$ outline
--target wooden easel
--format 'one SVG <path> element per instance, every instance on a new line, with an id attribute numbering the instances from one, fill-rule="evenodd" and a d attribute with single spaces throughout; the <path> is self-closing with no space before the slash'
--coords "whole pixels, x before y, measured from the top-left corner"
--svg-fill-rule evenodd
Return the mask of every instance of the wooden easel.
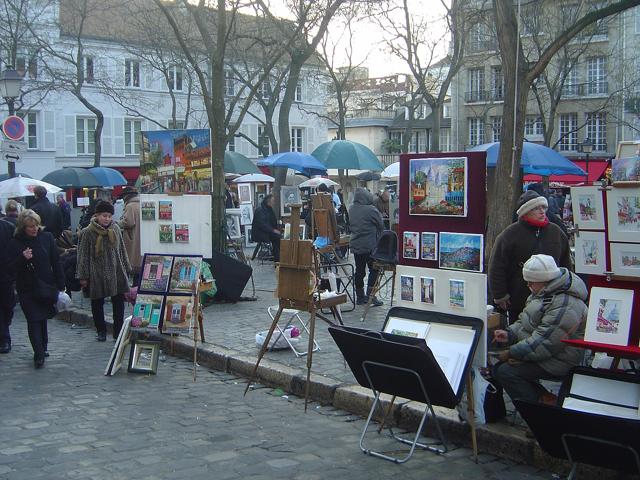
<path id="1" fill-rule="evenodd" d="M 306 359 L 307 373 L 305 392 L 305 413 L 307 409 L 314 342 L 316 316 L 329 324 L 335 324 L 320 312 L 322 308 L 329 308 L 335 320 L 342 324 L 342 318 L 337 306 L 346 302 L 346 293 L 326 299 L 322 299 L 318 290 L 318 255 L 311 240 L 299 240 L 300 218 L 300 205 L 291 205 L 291 233 L 290 238 L 281 240 L 280 249 L 280 260 L 277 273 L 278 278 L 277 293 L 279 300 L 279 307 L 265 339 L 244 392 L 245 396 L 255 378 L 260 362 L 267 350 L 274 331 L 284 309 L 293 309 L 310 312 L 309 325 L 309 341 Z"/>

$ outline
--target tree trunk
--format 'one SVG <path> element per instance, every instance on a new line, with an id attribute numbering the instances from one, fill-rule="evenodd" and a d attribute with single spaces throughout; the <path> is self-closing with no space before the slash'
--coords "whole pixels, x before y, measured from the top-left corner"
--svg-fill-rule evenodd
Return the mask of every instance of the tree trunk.
<path id="1" fill-rule="evenodd" d="M 431 139 L 430 151 L 436 152 L 440 152 L 439 138 L 440 134 L 440 130 L 441 120 L 440 122 L 442 106 L 437 104 L 435 109 L 433 108 L 432 120 L 432 124 Z M 429 146 L 426 147 L 429 149 Z"/>
<path id="2" fill-rule="evenodd" d="M 96 126 L 94 134 L 95 150 L 93 167 L 99 167 L 101 162 L 101 136 L 104 124 L 104 116 L 101 111 L 98 110 L 96 115 L 97 119 Z"/>

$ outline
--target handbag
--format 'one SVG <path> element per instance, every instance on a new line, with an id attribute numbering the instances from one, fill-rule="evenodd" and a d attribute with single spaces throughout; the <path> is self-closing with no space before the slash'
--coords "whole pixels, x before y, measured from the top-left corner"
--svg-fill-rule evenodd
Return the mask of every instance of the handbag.
<path id="1" fill-rule="evenodd" d="M 35 269 L 32 263 L 28 263 L 27 267 L 32 273 L 32 291 L 34 300 L 40 303 L 48 305 L 54 305 L 57 301 L 59 292 L 56 286 L 43 281 L 40 277 L 35 274 Z"/>

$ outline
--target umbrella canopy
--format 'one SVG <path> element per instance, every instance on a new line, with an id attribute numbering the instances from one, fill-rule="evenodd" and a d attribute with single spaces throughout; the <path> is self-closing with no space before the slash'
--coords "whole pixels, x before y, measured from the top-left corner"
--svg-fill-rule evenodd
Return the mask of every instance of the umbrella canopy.
<path id="1" fill-rule="evenodd" d="M 270 156 L 260 160 L 257 162 L 257 166 L 277 167 L 286 167 L 302 173 L 308 176 L 326 174 L 328 168 L 313 156 L 300 152 L 282 152 Z"/>
<path id="2" fill-rule="evenodd" d="M 256 173 L 261 173 L 254 162 L 245 156 L 239 153 L 230 151 L 225 151 L 224 158 L 224 172 L 242 175 Z"/>
<path id="3" fill-rule="evenodd" d="M 543 176 L 548 176 L 556 174 L 567 175 L 565 174 L 587 176 L 584 171 L 568 159 L 556 151 L 546 146 L 530 142 L 524 142 L 521 159 L 521 166 L 525 174 L 535 174 Z M 487 167 L 495 167 L 496 165 L 500 147 L 500 142 L 493 142 L 479 145 L 469 149 L 468 151 L 485 151 L 487 155 L 486 159 Z"/>
<path id="4" fill-rule="evenodd" d="M 323 143 L 312 152 L 312 155 L 322 162 L 328 168 L 369 170 L 376 171 L 382 171 L 384 167 L 373 152 L 367 147 L 359 143 L 346 140 L 331 140 L 333 141 Z"/>
<path id="5" fill-rule="evenodd" d="M 101 182 L 87 169 L 75 167 L 66 167 L 51 172 L 43 177 L 42 181 L 47 182 L 62 188 L 74 188 L 97 187 L 102 186 Z"/>
<path id="6" fill-rule="evenodd" d="M 6 180 L 10 178 L 8 173 L 4 173 L 6 174 L 0 174 L 0 181 L 2 181 Z M 15 177 L 20 176 L 21 176 L 24 178 L 32 178 L 30 175 L 22 173 L 16 173 Z"/>
<path id="7" fill-rule="evenodd" d="M 365 182 L 372 181 L 376 181 L 381 179 L 381 175 L 379 173 L 368 171 L 364 172 L 362 172 L 357 175 L 358 180 Z"/>
<path id="8" fill-rule="evenodd" d="M 301 188 L 308 187 L 317 188 L 320 184 L 324 184 L 328 187 L 333 186 L 338 186 L 339 184 L 327 178 L 318 177 L 314 177 L 299 184 L 298 186 Z"/>
<path id="9" fill-rule="evenodd" d="M 394 162 L 383 170 L 381 174 L 382 179 L 392 180 L 396 180 L 399 178 L 400 162 Z"/>
<path id="10" fill-rule="evenodd" d="M 98 179 L 102 186 L 116 186 L 127 185 L 127 181 L 125 177 L 118 171 L 114 169 L 106 167 L 93 167 L 88 170 Z"/>
<path id="11" fill-rule="evenodd" d="M 14 197 L 33 196 L 33 191 L 36 186 L 41 186 L 45 188 L 48 193 L 56 193 L 61 191 L 61 189 L 54 185 L 41 181 L 29 178 L 20 176 L 12 178 L 0 182 L 0 197 L 6 197 L 4 198 Z"/>
<path id="12" fill-rule="evenodd" d="M 258 173 L 243 175 L 233 180 L 234 183 L 271 183 L 275 182 L 275 178 L 264 174 Z"/>

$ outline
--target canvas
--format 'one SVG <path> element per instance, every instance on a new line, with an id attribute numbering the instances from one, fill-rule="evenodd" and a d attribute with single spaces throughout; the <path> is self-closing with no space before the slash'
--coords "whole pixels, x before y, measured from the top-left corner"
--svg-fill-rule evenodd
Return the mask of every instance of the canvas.
<path id="1" fill-rule="evenodd" d="M 483 272 L 483 234 L 477 234 L 456 233 L 448 232 L 440 232 L 439 243 L 439 264 L 440 268 L 477 272 Z"/>
<path id="2" fill-rule="evenodd" d="M 435 278 L 431 277 L 420 277 L 420 302 L 433 305 L 435 302 Z"/>
<path id="3" fill-rule="evenodd" d="M 628 183 L 640 183 L 640 159 L 639 155 L 634 157 L 621 158 L 615 159 L 617 158 L 612 159 L 611 164 L 612 171 L 611 178 L 614 185 L 621 183 L 627 184 Z"/>
<path id="4" fill-rule="evenodd" d="M 465 308 L 465 280 L 449 279 L 449 306 L 456 308 Z"/>
<path id="5" fill-rule="evenodd" d="M 608 236 L 610 241 L 631 242 L 636 242 L 640 241 L 640 188 L 614 188 L 607 191 Z"/>
<path id="6" fill-rule="evenodd" d="M 140 292 L 154 292 L 163 293 L 167 291 L 173 263 L 173 256 L 167 255 L 158 255 L 146 254 L 143 259 L 142 272 L 139 289 Z"/>
<path id="7" fill-rule="evenodd" d="M 253 209 L 251 204 L 241 204 L 239 210 L 240 208 L 240 224 L 244 226 L 245 225 L 251 225 L 253 220 Z"/>
<path id="8" fill-rule="evenodd" d="M 161 224 L 158 226 L 159 230 L 159 243 L 173 243 L 173 229 L 171 224 Z"/>
<path id="9" fill-rule="evenodd" d="M 413 215 L 429 215 L 467 217 L 467 161 L 466 157 L 450 158 L 413 159 L 409 160 L 409 213 Z"/>
<path id="10" fill-rule="evenodd" d="M 182 243 L 189 243 L 190 238 L 189 229 L 189 224 L 174 224 L 174 234 L 175 242 Z"/>
<path id="11" fill-rule="evenodd" d="M 640 277 L 640 243 L 610 243 L 611 263 L 612 267 L 611 270 L 617 275 L 635 277 Z"/>
<path id="12" fill-rule="evenodd" d="M 196 256 L 176 256 L 174 259 L 169 288 L 170 292 L 175 293 L 191 293 L 196 294 L 201 269 L 202 257 Z"/>
<path id="13" fill-rule="evenodd" d="M 141 202 L 141 220 L 156 220 L 156 206 L 155 202 Z"/>
<path id="14" fill-rule="evenodd" d="M 413 302 L 414 298 L 414 276 L 406 276 L 402 275 L 400 278 L 401 286 L 401 299 L 405 301 L 409 301 Z"/>
<path id="15" fill-rule="evenodd" d="M 251 186 L 250 184 L 238 184 L 238 194 L 240 205 L 245 203 L 252 204 Z"/>
<path id="16" fill-rule="evenodd" d="M 438 260 L 438 232 L 421 232 L 421 260 Z"/>
<path id="17" fill-rule="evenodd" d="M 607 344 L 628 346 L 634 291 L 630 290 L 599 287 L 593 287 L 590 293 L 589 306 L 584 339 L 588 341 Z"/>
<path id="18" fill-rule="evenodd" d="M 169 221 L 173 219 L 173 202 L 169 201 L 161 200 L 159 203 L 159 220 L 169 220 Z"/>
<path id="19" fill-rule="evenodd" d="M 288 216 L 291 214 L 291 210 L 290 205 L 301 204 L 301 200 L 300 191 L 298 187 L 286 186 L 281 186 L 281 216 Z"/>
<path id="20" fill-rule="evenodd" d="M 136 297 L 136 301 L 133 310 L 131 325 L 134 328 L 140 328 L 152 330 L 158 330 L 160 319 L 162 312 L 163 295 L 147 294 L 138 294 Z"/>
<path id="21" fill-rule="evenodd" d="M 167 333 L 179 333 L 188 332 L 192 326 L 193 316 L 194 297 L 190 296 L 185 296 L 171 295 L 166 297 L 165 304 L 161 321 L 161 331 Z"/>
<path id="22" fill-rule="evenodd" d="M 574 223 L 580 230 L 604 230 L 604 220 L 605 214 L 603 205 L 602 192 L 598 187 L 588 186 L 582 187 L 571 187 L 571 195 L 573 218 Z"/>
<path id="23" fill-rule="evenodd" d="M 604 232 L 596 232 L 580 231 L 575 237 L 575 273 L 596 274 L 602 275 L 606 268 L 606 245 Z"/>
<path id="24" fill-rule="evenodd" d="M 403 257 L 410 259 L 418 259 L 419 245 L 419 232 L 403 232 Z"/>

